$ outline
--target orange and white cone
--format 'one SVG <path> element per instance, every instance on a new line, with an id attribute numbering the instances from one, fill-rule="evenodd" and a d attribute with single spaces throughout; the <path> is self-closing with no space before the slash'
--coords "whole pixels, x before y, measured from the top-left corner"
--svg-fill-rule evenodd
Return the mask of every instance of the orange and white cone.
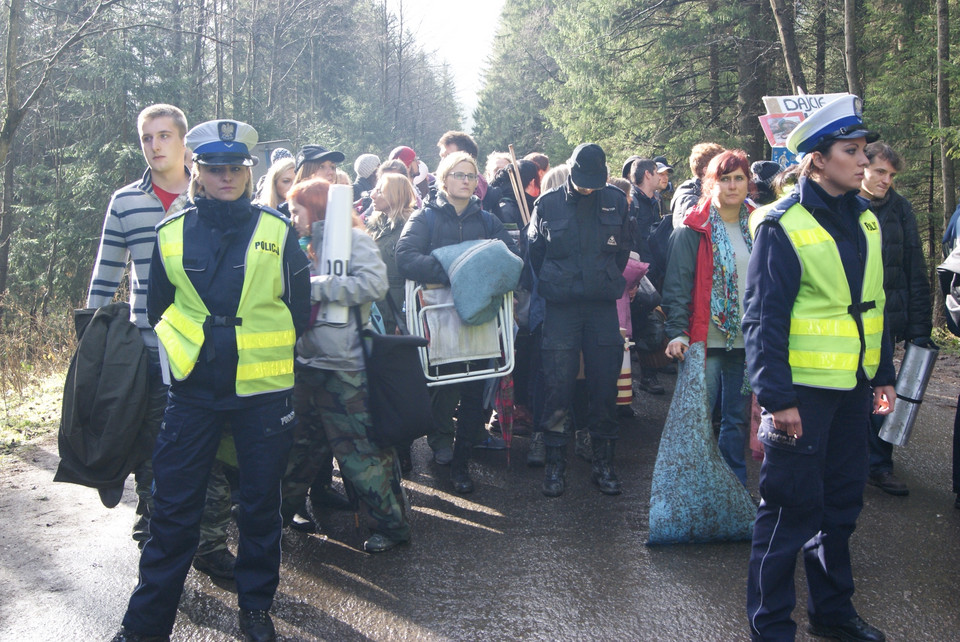
<path id="1" fill-rule="evenodd" d="M 624 349 L 624 354 L 620 373 L 618 378 L 617 389 L 617 399 L 616 404 L 619 406 L 631 406 L 633 399 L 633 390 L 632 375 L 630 353 L 630 347 L 634 344 L 625 338 Z"/>

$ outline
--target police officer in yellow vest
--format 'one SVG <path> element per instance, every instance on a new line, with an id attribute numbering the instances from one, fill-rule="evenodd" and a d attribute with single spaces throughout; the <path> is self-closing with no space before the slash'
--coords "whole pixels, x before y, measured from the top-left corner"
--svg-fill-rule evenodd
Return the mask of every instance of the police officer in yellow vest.
<path id="1" fill-rule="evenodd" d="M 191 206 L 158 225 L 158 241 L 151 263 L 147 315 L 157 334 L 170 378 L 169 399 L 153 456 L 155 480 L 151 534 L 140 559 L 140 581 L 132 596 L 117 640 L 165 639 L 172 631 L 183 586 L 197 544 L 207 478 L 219 444 L 223 425 L 229 421 L 236 446 L 240 481 L 239 547 L 235 571 L 241 628 L 247 640 L 274 640 L 276 635 L 268 613 L 279 579 L 281 523 L 280 512 L 280 485 L 291 443 L 294 345 L 309 321 L 309 267 L 289 221 L 267 207 L 251 204 L 253 149 L 258 138 L 254 127 L 229 119 L 198 124 L 185 138 L 195 157 L 189 190 Z"/>
<path id="2" fill-rule="evenodd" d="M 860 511 L 867 472 L 867 439 L 870 413 L 889 413 L 895 400 L 891 344 L 883 325 L 884 297 L 879 223 L 857 194 L 868 161 L 863 149 L 878 136 L 863 127 L 859 98 L 844 95 L 813 113 L 792 132 L 786 146 L 801 157 L 799 183 L 790 195 L 753 213 L 750 225 L 755 238 L 745 287 L 743 329 L 751 385 L 763 410 L 759 436 L 765 455 L 760 474 L 760 504 L 754 529 L 748 580 L 747 613 L 753 640 L 794 640 L 797 627 L 790 615 L 795 607 L 794 574 L 797 554 L 802 550 L 809 590 L 807 630 L 814 636 L 873 642 L 885 640 L 883 633 L 860 618 L 851 601 L 854 588 L 848 543 Z"/>

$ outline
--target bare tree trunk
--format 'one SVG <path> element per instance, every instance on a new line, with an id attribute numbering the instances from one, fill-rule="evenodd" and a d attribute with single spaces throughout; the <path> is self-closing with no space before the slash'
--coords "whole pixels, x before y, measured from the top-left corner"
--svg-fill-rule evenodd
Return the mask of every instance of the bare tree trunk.
<path id="1" fill-rule="evenodd" d="M 710 43 L 708 55 L 709 75 L 709 97 L 710 119 L 711 123 L 715 123 L 718 119 L 720 114 L 720 71 L 719 48 L 715 40 Z M 717 3 L 712 1 L 708 3 L 708 12 L 712 15 L 716 15 L 717 11 Z"/>
<path id="2" fill-rule="evenodd" d="M 257 59 L 256 36 L 256 25 L 258 21 L 258 15 L 259 1 L 253 0 L 251 10 L 247 61 L 246 68 L 246 95 L 245 100 L 247 108 L 246 122 L 252 122 L 258 120 L 254 112 L 254 87 L 260 85 L 256 81 L 256 63 Z"/>
<path id="3" fill-rule="evenodd" d="M 223 47 L 222 43 L 223 35 L 222 27 L 223 21 L 221 16 L 223 15 L 223 0 L 213 0 L 213 4 L 212 8 L 214 27 L 215 67 L 216 84 L 215 99 L 215 118 L 223 118 L 225 113 L 224 96 L 224 90 Z"/>
<path id="4" fill-rule="evenodd" d="M 763 0 L 743 0 L 744 7 L 752 14 L 758 17 L 758 22 L 752 26 L 747 37 L 740 39 L 738 43 L 738 66 L 739 76 L 738 89 L 739 139 L 743 141 L 744 149 L 753 160 L 763 158 L 765 136 L 757 118 L 763 113 L 762 98 L 766 93 L 768 84 L 768 58 L 762 54 L 759 41 L 773 36 L 774 27 L 769 17 L 763 10 Z"/>
<path id="5" fill-rule="evenodd" d="M 827 15 L 827 0 L 818 0 L 815 24 L 815 80 L 814 92 L 822 95 L 825 91 L 826 61 L 826 37 Z"/>
<path id="6" fill-rule="evenodd" d="M 205 0 L 198 0 L 196 7 L 195 39 L 192 65 L 193 75 L 193 88 L 191 98 L 191 102 L 192 112 L 197 115 L 193 117 L 200 121 L 199 115 L 202 111 L 203 99 L 203 86 L 203 66 L 204 28 L 206 21 L 206 17 Z"/>
<path id="7" fill-rule="evenodd" d="M 281 46 L 281 38 L 282 0 L 276 0 L 275 18 L 270 56 L 270 67 L 268 77 L 268 87 L 267 106 L 268 112 L 276 105 L 276 98 L 279 67 L 279 62 Z"/>
<path id="8" fill-rule="evenodd" d="M 857 45 L 856 30 L 856 0 L 844 0 L 844 31 L 845 53 L 845 67 L 847 83 L 849 93 L 863 97 L 863 89 L 860 83 L 858 66 L 859 54 Z"/>
<path id="9" fill-rule="evenodd" d="M 794 15 L 787 8 L 783 0 L 770 0 L 771 7 L 774 15 L 785 60 L 789 80 L 794 91 L 806 92 L 806 82 L 802 70 L 795 35 Z"/>
<path id="10" fill-rule="evenodd" d="M 948 0 L 937 0 L 937 99 L 938 121 L 939 128 L 943 131 L 951 127 L 949 72 L 950 65 L 949 52 L 949 25 Z M 953 161 L 949 156 L 948 142 L 945 136 L 941 134 L 940 139 L 940 150 L 944 208 L 943 213 L 946 226 L 956 206 L 956 190 L 954 166 Z"/>
<path id="11" fill-rule="evenodd" d="M 182 104 L 182 97 L 180 93 L 180 76 L 182 68 L 183 46 L 182 11 L 182 6 L 179 0 L 171 0 L 172 34 L 172 41 L 171 54 L 173 58 L 173 73 L 178 81 L 175 85 L 177 87 L 176 92 L 172 98 L 173 104 Z"/>

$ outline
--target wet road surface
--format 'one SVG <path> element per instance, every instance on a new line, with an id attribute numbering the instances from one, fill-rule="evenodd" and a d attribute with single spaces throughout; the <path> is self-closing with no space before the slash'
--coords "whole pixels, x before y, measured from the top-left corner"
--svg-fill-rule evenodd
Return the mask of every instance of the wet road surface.
<path id="1" fill-rule="evenodd" d="M 589 464 L 569 453 L 566 495 L 551 500 L 540 494 L 541 469 L 526 468 L 527 437 L 516 437 L 509 466 L 504 452 L 477 450 L 471 469 L 478 491 L 465 497 L 451 493 L 447 468 L 434 464 L 424 439 L 414 445 L 414 471 L 404 482 L 412 507 L 412 544 L 375 556 L 360 551 L 365 534 L 356 529 L 352 512 L 323 516 L 321 535 L 285 534 L 281 581 L 272 612 L 281 640 L 748 640 L 744 606 L 749 542 L 658 548 L 646 547 L 649 490 L 657 445 L 675 377 L 661 376 L 669 391 L 663 398 L 636 392 L 637 419 L 623 420 L 616 462 L 625 492 L 619 497 L 605 497 L 589 482 Z M 51 482 L 57 462 L 55 440 L 48 439 L 43 446 L 4 460 L 0 483 L 0 640 L 108 640 L 116 631 L 136 579 L 137 547 L 129 536 L 135 502 L 131 479 L 117 509 L 105 510 L 94 490 Z M 863 617 L 886 632 L 889 640 L 960 640 L 960 516 L 950 492 L 950 460 L 956 387 L 932 385 L 910 444 L 895 451 L 896 473 L 911 487 L 909 498 L 893 497 L 868 486 L 858 529 L 851 542 L 857 589 L 854 602 Z M 191 570 L 188 575 L 173 640 L 239 640 L 233 587 Z M 805 588 L 801 563 L 798 567 L 798 640 L 806 640 Z M 756 496 L 758 462 L 749 462 L 750 486 Z"/>

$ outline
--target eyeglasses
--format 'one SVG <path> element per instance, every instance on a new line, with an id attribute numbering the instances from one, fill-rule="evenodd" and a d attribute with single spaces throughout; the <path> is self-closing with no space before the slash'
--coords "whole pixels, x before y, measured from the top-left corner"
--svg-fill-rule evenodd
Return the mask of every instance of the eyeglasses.
<path id="1" fill-rule="evenodd" d="M 456 180 L 465 180 L 469 182 L 473 182 L 477 180 L 478 175 L 474 173 L 455 172 L 449 175 Z"/>

